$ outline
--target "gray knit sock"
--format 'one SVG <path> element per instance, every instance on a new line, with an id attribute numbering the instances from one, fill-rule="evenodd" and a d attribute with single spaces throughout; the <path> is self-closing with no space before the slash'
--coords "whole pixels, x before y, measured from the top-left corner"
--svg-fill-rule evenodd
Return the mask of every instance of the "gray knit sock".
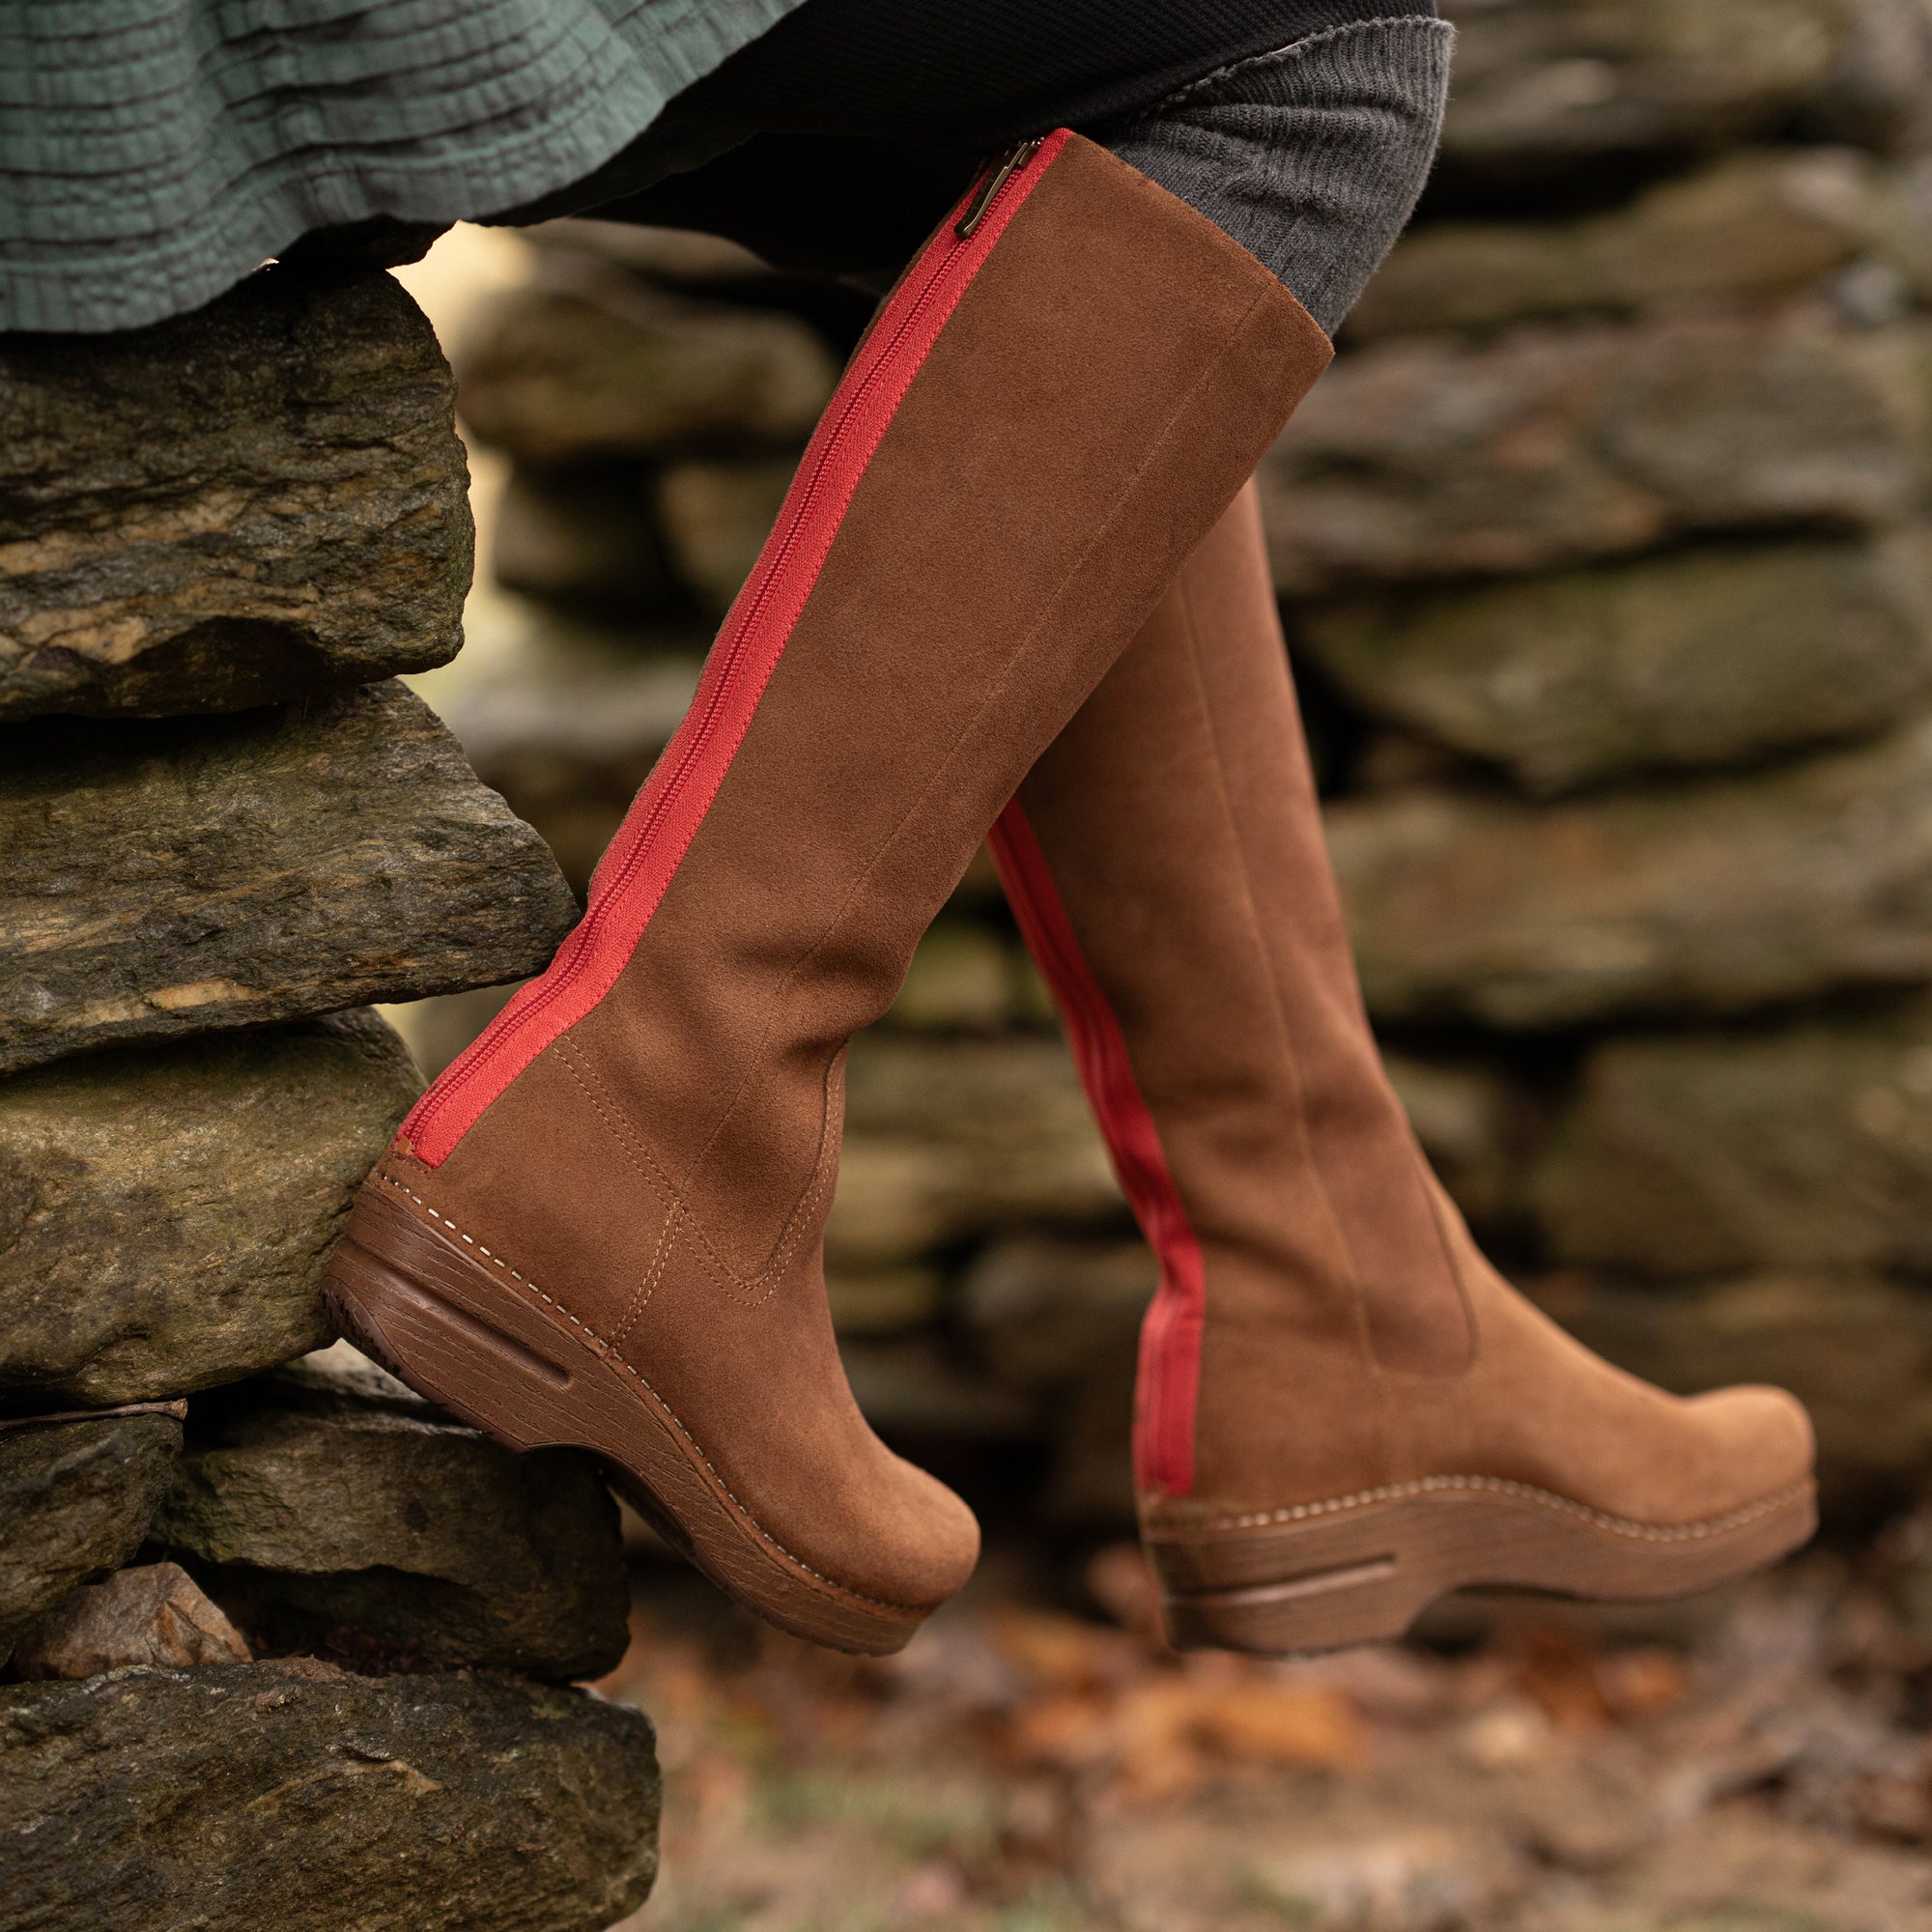
<path id="1" fill-rule="evenodd" d="M 1331 336 L 1407 221 L 1426 181 L 1440 128 L 1448 83 L 1453 28 L 1440 19 L 1408 15 L 1357 22 L 1316 34 L 1211 73 L 1128 123 L 1093 131 L 1110 150 L 1214 221 L 1278 275 Z"/>

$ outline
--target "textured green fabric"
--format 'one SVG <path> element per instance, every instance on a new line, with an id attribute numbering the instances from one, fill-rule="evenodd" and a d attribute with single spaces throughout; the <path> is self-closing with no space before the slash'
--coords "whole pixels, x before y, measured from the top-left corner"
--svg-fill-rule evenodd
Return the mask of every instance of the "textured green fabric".
<path id="1" fill-rule="evenodd" d="M 596 168 L 655 120 L 668 99 L 788 13 L 800 0 L 0 0 L 0 329 L 97 330 L 133 327 L 198 306 L 310 230 L 384 215 L 422 222 L 492 214 L 565 185 Z"/>

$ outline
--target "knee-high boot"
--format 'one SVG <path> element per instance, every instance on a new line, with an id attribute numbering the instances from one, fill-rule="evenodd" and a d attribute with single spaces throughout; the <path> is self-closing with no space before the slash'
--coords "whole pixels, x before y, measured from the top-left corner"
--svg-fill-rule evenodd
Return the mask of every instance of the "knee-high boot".
<path id="1" fill-rule="evenodd" d="M 888 298 L 815 433 L 770 541 L 717 640 L 693 707 L 601 864 L 584 919 L 549 968 L 434 1086 L 365 1187 L 331 1266 L 328 1294 L 344 1328 L 425 1393 L 511 1444 L 587 1447 L 714 1578 L 781 1626 L 850 1650 L 894 1650 L 972 1569 L 978 1530 L 957 1497 L 886 1450 L 857 1413 L 840 1369 L 823 1293 L 820 1238 L 837 1165 L 844 1042 L 891 1003 L 917 941 L 1029 766 L 1094 686 L 1327 360 L 1327 339 L 1275 278 L 1208 221 L 1094 145 L 1062 131 L 990 166 Z"/>
<path id="2" fill-rule="evenodd" d="M 1801 1406 L 1777 1389 L 1736 1388 L 1681 1401 L 1612 1369 L 1563 1333 L 1496 1276 L 1429 1171 L 1382 1069 L 1358 991 L 1295 706 L 1251 489 L 1206 537 L 1136 639 L 1029 777 L 995 835 L 995 850 L 1023 928 L 1062 1001 L 1087 1084 L 1163 1276 L 1142 1338 L 1135 1449 L 1144 1536 L 1163 1584 L 1174 1640 L 1280 1653 L 1397 1635 L 1435 1595 L 1462 1585 L 1516 1585 L 1606 1599 L 1692 1591 L 1769 1560 L 1804 1540 L 1813 1523 L 1810 1430 Z"/>

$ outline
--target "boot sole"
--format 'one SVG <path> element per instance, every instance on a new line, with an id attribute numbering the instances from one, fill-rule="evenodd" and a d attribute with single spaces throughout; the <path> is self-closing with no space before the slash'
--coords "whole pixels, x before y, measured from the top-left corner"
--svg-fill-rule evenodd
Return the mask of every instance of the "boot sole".
<path id="1" fill-rule="evenodd" d="M 352 1343 L 427 1399 L 515 1451 L 565 1445 L 598 1457 L 611 1482 L 650 1523 L 719 1587 L 782 1631 L 855 1655 L 886 1655 L 902 1648 L 928 1612 L 879 1603 L 819 1575 L 773 1541 L 730 1493 L 669 1411 L 635 1373 L 542 1300 L 472 1257 L 386 1196 L 385 1183 L 366 1182 L 326 1273 L 322 1299 L 332 1322 Z"/>
<path id="2" fill-rule="evenodd" d="M 1440 1477 L 1258 1517 L 1190 1533 L 1148 1533 L 1147 1548 L 1163 1588 L 1168 1637 L 1179 1649 L 1218 1648 L 1267 1656 L 1304 1655 L 1401 1637 L 1434 1601 L 1460 1588 L 1502 1588 L 1606 1601 L 1644 1601 L 1690 1594 L 1743 1576 L 1786 1554 L 1808 1540 L 1816 1525 L 1815 1486 L 1808 1480 L 1709 1521 L 1665 1527 L 1624 1521 L 1526 1485 L 1478 1477 Z"/>

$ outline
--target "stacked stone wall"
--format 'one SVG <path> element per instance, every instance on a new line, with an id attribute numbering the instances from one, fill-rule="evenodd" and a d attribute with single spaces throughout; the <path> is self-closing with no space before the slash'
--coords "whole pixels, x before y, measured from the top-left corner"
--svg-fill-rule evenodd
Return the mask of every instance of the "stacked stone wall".
<path id="1" fill-rule="evenodd" d="M 369 1003 L 459 993 L 537 970 L 574 919 L 574 899 L 544 844 L 474 775 L 436 716 L 396 679 L 456 653 L 471 537 L 449 373 L 422 314 L 387 275 L 319 279 L 269 269 L 198 315 L 122 336 L 0 340 L 0 1927 L 373 1932 L 379 1927 L 598 1932 L 640 1901 L 654 1872 L 657 1780 L 649 1724 L 568 1687 L 614 1665 L 628 1638 L 619 1517 L 593 1465 L 570 1451 L 515 1458 L 333 1343 L 318 1297 L 323 1267 L 358 1185 L 422 1085 L 406 1046 Z"/>
<path id="2" fill-rule="evenodd" d="M 1457 80 L 1440 167 L 1420 219 L 1364 297 L 1326 376 L 1260 472 L 1272 557 L 1370 1002 L 1417 1129 L 1480 1233 L 1527 1288 L 1610 1355 L 1677 1387 L 1760 1375 L 1791 1382 L 1818 1411 L 1833 1507 L 1863 1512 L 1907 1491 L 1932 1454 L 1932 559 L 1926 518 L 1932 414 L 1932 16 L 1920 0 L 1655 1 L 1460 0 Z M 527 279 L 467 317 L 457 352 L 461 408 L 478 444 L 506 469 L 473 652 L 420 682 L 480 769 L 549 839 L 578 888 L 688 698 L 710 629 L 749 567 L 867 304 L 698 238 L 574 220 L 536 233 Z M 1123 1523 L 1132 1332 L 1151 1283 L 1033 975 L 982 865 L 923 945 L 898 1006 L 852 1053 L 846 1153 L 829 1236 L 834 1299 L 856 1389 L 882 1426 L 951 1460 L 1047 1445 L 1044 1508 L 1063 1519 Z M 431 1062 L 455 1051 L 498 995 L 417 1008 L 405 1023 Z"/>

